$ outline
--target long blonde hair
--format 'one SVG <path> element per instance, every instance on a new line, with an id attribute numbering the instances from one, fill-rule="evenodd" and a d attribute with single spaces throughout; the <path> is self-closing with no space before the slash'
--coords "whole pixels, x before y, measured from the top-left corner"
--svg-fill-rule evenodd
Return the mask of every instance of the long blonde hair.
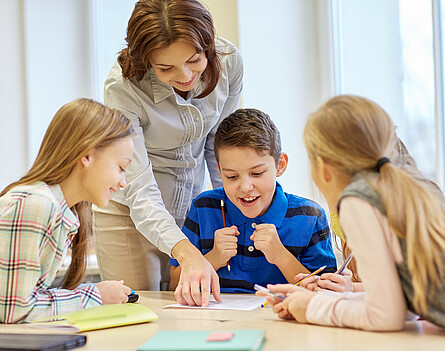
<path id="1" fill-rule="evenodd" d="M 89 99 L 78 99 L 61 107 L 52 120 L 46 132 L 36 159 L 30 170 L 19 180 L 7 186 L 0 194 L 1 197 L 12 188 L 19 185 L 33 183 L 37 181 L 41 181 L 51 185 L 59 184 L 69 176 L 77 163 L 88 150 L 106 147 L 112 143 L 133 133 L 133 129 L 128 119 L 118 111 L 109 108 L 99 103 Z M 81 283 L 86 269 L 86 255 L 88 234 L 91 234 L 91 203 L 83 201 L 74 206 L 80 221 L 79 233 L 74 237 L 72 244 L 72 258 L 70 266 L 63 280 L 62 287 L 69 289 L 73 289 Z"/>
<path id="2" fill-rule="evenodd" d="M 304 138 L 309 157 L 313 163 L 318 155 L 342 173 L 352 176 L 361 171 L 375 172 L 377 161 L 383 157 L 387 157 L 394 162 L 384 164 L 380 169 L 377 180 L 368 179 L 381 197 L 385 208 L 389 224 L 398 236 L 406 241 L 407 266 L 411 273 L 414 292 L 414 307 L 422 312 L 427 310 L 426 295 L 428 282 L 434 288 L 440 287 L 445 274 L 441 256 L 445 250 L 445 204 L 442 193 L 431 182 L 420 176 L 414 167 L 406 167 L 407 162 L 400 163 L 400 146 L 395 133 L 395 127 L 386 112 L 374 102 L 358 96 L 343 95 L 331 99 L 316 112 L 309 117 L 304 130 Z"/>

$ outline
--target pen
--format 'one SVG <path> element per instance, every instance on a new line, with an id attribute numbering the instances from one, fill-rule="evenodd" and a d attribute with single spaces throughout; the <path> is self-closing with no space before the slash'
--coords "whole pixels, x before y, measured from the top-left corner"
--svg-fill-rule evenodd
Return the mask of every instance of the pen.
<path id="1" fill-rule="evenodd" d="M 342 265 L 337 271 L 336 273 L 341 275 L 353 257 L 353 253 L 351 252 Z"/>
<path id="2" fill-rule="evenodd" d="M 308 275 L 304 277 L 297 281 L 294 285 L 296 286 L 300 285 L 302 281 L 322 271 L 326 268 L 326 265 L 323 266 L 314 271 Z M 268 303 L 267 301 L 261 305 L 261 307 L 265 307 Z"/>
<path id="3" fill-rule="evenodd" d="M 221 207 L 222 213 L 223 227 L 226 227 L 225 213 L 224 208 L 224 202 L 222 198 L 221 201 Z M 230 259 L 227 263 L 227 266 L 229 273 L 231 269 L 230 263 Z"/>

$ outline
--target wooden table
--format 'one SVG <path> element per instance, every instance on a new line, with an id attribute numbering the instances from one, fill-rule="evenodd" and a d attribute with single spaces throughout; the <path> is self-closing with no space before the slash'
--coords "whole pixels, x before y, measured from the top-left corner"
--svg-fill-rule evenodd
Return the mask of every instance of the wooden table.
<path id="1" fill-rule="evenodd" d="M 138 302 L 151 308 L 160 317 L 157 321 L 137 325 L 87 332 L 88 341 L 86 346 L 75 350 L 135 350 L 158 331 L 163 329 L 184 330 L 215 330 L 260 328 L 266 330 L 266 341 L 263 347 L 263 351 L 311 350 L 322 351 L 334 350 L 343 351 L 349 350 L 358 351 L 377 350 L 406 351 L 416 350 L 429 351 L 445 351 L 445 330 L 424 321 L 412 322 L 407 322 L 403 331 L 399 332 L 368 332 L 350 329 L 326 327 L 311 325 L 301 325 L 294 322 L 279 320 L 270 307 L 256 309 L 251 311 L 209 310 L 183 309 L 164 309 L 165 305 L 176 303 L 172 292 L 152 292 L 144 291 L 139 293 L 140 297 Z M 0 332 L 30 332 L 30 328 L 22 325 L 0 325 Z M 40 333 L 43 331 L 37 330 L 32 332 Z"/>

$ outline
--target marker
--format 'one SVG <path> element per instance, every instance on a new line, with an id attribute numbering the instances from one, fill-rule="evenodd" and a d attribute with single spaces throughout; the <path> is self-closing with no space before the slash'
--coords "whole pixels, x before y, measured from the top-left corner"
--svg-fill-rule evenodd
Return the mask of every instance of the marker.
<path id="1" fill-rule="evenodd" d="M 276 297 L 281 299 L 285 299 L 286 297 L 280 294 L 272 292 L 272 291 L 265 287 L 258 284 L 255 284 L 254 287 L 255 290 L 264 292 L 270 296 L 272 297 Z"/>
<path id="2" fill-rule="evenodd" d="M 341 266 L 336 273 L 341 275 L 353 257 L 353 253 L 351 252 L 344 262 L 342 266 Z"/>
<path id="3" fill-rule="evenodd" d="M 134 303 L 139 300 L 139 296 L 140 295 L 136 294 L 134 290 L 130 288 L 131 290 L 131 292 L 128 296 L 127 304 L 128 303 Z"/>

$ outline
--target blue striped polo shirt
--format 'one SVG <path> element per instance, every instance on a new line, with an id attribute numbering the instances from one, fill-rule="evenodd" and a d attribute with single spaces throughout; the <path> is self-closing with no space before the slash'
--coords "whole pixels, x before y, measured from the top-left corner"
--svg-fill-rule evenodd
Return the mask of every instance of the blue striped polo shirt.
<path id="1" fill-rule="evenodd" d="M 285 248 L 295 256 L 303 266 L 311 272 L 324 265 L 328 266 L 323 272 L 336 272 L 336 260 L 332 248 L 328 221 L 324 211 L 319 205 L 311 200 L 285 193 L 278 182 L 273 202 L 268 210 L 264 215 L 254 218 L 248 218 L 228 199 L 223 188 L 219 188 L 204 192 L 194 199 L 182 230 L 189 239 L 204 255 L 212 250 L 214 242 L 214 232 L 223 227 L 221 207 L 221 198 L 225 202 L 226 227 L 234 225 L 239 229 L 237 255 L 230 259 L 231 271 L 225 266 L 217 270 L 220 280 L 221 292 L 230 293 L 249 293 L 254 292 L 253 285 L 258 284 L 265 286 L 269 284 L 287 283 L 286 279 L 277 266 L 268 262 L 262 252 L 256 249 L 250 237 L 254 231 L 255 224 L 267 223 L 275 225 L 279 236 Z M 171 265 L 178 266 L 178 261 L 170 259 Z"/>

